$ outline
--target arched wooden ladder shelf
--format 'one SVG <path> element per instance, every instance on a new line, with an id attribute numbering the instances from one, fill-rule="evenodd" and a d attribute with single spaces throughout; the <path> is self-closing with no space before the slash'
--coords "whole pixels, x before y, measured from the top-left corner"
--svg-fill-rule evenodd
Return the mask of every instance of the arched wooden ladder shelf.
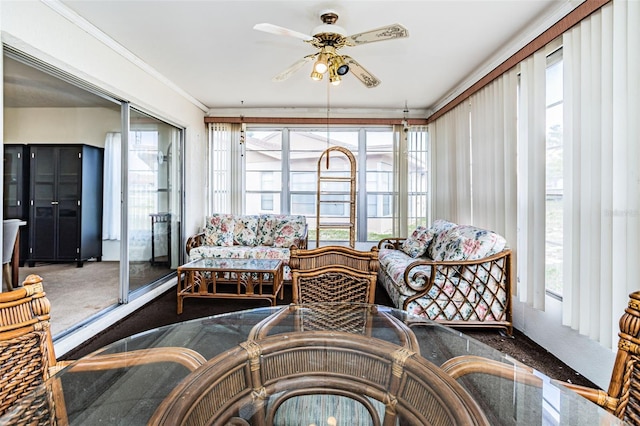
<path id="1" fill-rule="evenodd" d="M 316 239 L 316 247 L 320 247 L 320 235 L 322 230 L 335 229 L 347 229 L 349 233 L 349 243 L 351 248 L 355 248 L 356 177 L 356 160 L 351 151 L 339 146 L 329 148 L 323 152 L 318 161 L 317 168 L 317 192 L 316 215 L 317 220 Z M 331 205 L 346 204 L 349 209 L 348 222 L 335 218 L 328 218 L 324 221 L 321 215 L 322 205 Z M 346 170 L 339 168 L 331 169 L 330 154 L 337 154 L 333 161 L 342 157 L 347 163 L 350 169 Z M 345 183 L 349 185 L 348 192 L 343 189 Z M 343 198 L 346 193 L 347 199 Z"/>

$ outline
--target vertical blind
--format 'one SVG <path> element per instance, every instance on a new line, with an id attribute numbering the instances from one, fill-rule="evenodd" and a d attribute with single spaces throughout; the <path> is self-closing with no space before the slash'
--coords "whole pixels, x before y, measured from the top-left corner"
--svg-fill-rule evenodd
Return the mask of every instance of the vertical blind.
<path id="1" fill-rule="evenodd" d="M 242 154 L 243 147 L 240 143 L 241 136 L 241 124 L 219 123 L 209 123 L 209 130 L 208 161 L 209 167 L 207 181 L 209 189 L 206 193 L 208 213 L 225 212 L 236 214 L 242 214 L 241 204 L 243 199 L 242 194 L 240 172 L 234 177 L 231 171 L 237 169 L 238 159 Z"/>
<path id="2" fill-rule="evenodd" d="M 614 347 L 617 339 L 617 322 L 626 305 L 629 293 L 637 289 L 640 272 L 640 151 L 638 141 L 640 133 L 640 50 L 640 3 L 614 0 L 562 35 L 564 70 L 564 213 L 563 324 L 573 328 L 608 347 Z M 434 122 L 431 129 L 434 171 L 434 215 L 463 223 L 472 221 L 501 230 L 500 220 L 504 220 L 503 232 L 512 247 L 516 238 L 519 288 L 517 293 L 520 300 L 538 309 L 544 309 L 545 289 L 544 277 L 545 253 L 545 54 L 540 50 L 520 64 L 520 96 L 513 89 L 513 76 L 508 74 Z M 509 165 L 513 161 L 511 115 L 517 98 L 518 106 L 517 171 Z M 512 181 L 517 181 L 516 212 L 508 198 L 513 195 Z M 512 223 L 517 217 L 517 234 Z"/>
<path id="3" fill-rule="evenodd" d="M 546 57 L 544 51 L 538 51 L 520 64 L 520 83 L 518 135 L 518 173 L 517 177 L 518 195 L 517 220 L 518 226 L 517 255 L 518 259 L 517 274 L 519 285 L 518 297 L 520 301 L 538 309 L 545 309 L 545 210 L 546 190 L 545 179 L 546 145 L 545 120 L 546 114 L 546 100 L 545 79 Z"/>
<path id="4" fill-rule="evenodd" d="M 475 94 L 470 98 L 471 156 L 472 160 L 471 175 L 472 220 L 474 224 L 480 227 L 493 230 L 502 235 L 509 241 L 516 241 L 517 228 L 515 219 L 517 206 L 516 171 L 517 108 L 516 99 L 518 78 L 516 70 L 510 70 Z"/>
<path id="5" fill-rule="evenodd" d="M 469 102 L 464 102 L 434 122 L 431 127 L 432 147 L 433 219 L 444 219 L 463 224 L 472 224 L 471 205 L 471 161 L 469 115 Z"/>
<path id="6" fill-rule="evenodd" d="M 629 293 L 637 289 L 640 270 L 640 178 L 638 171 L 640 156 L 638 145 L 640 106 L 640 52 L 637 48 L 640 43 L 640 2 L 614 1 L 589 17 L 563 35 L 565 85 L 564 94 L 565 109 L 564 120 L 564 150 L 570 154 L 565 157 L 565 188 L 571 188 L 565 206 L 565 246 L 573 248 L 565 251 L 565 273 L 563 283 L 563 323 L 596 340 L 613 347 L 617 340 L 617 321 L 626 306 Z"/>

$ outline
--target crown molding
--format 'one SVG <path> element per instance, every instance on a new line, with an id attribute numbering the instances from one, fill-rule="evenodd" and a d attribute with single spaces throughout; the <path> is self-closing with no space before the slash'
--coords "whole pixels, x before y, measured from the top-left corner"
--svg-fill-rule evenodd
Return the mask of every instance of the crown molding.
<path id="1" fill-rule="evenodd" d="M 548 14 L 534 22 L 518 34 L 510 44 L 499 53 L 488 59 L 476 72 L 469 76 L 458 86 L 438 101 L 430 110 L 436 112 L 448 104 L 471 87 L 489 73 L 507 60 L 575 9 L 587 0 L 564 0 Z"/>
<path id="2" fill-rule="evenodd" d="M 374 108 L 364 109 L 342 108 L 332 108 L 328 110 L 321 108 L 295 108 L 213 108 L 209 110 L 207 116 L 212 117 L 263 117 L 278 118 L 282 117 L 301 118 L 329 119 L 336 118 L 356 118 L 363 117 L 387 119 L 395 118 L 400 119 L 406 118 L 423 119 L 431 114 L 431 110 L 423 109 L 411 109 L 405 114 L 404 110 L 394 109 Z"/>
<path id="3" fill-rule="evenodd" d="M 95 38 L 127 60 L 134 64 L 145 72 L 158 80 L 197 107 L 206 113 L 209 108 L 168 79 L 154 68 L 103 32 L 81 16 L 58 0 L 40 0 L 46 5 L 56 12 L 87 33 Z"/>

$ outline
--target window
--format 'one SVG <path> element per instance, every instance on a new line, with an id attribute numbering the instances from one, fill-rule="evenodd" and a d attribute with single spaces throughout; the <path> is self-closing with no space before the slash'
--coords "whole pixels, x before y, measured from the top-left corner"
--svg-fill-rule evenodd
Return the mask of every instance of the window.
<path id="1" fill-rule="evenodd" d="M 563 233 L 563 93 L 563 72 L 562 49 L 559 49 L 547 57 L 546 80 L 546 182 L 545 231 L 545 283 L 547 292 L 558 297 L 562 297 Z"/>
<path id="2" fill-rule="evenodd" d="M 408 172 L 408 182 L 407 195 L 408 215 L 407 219 L 408 231 L 408 236 L 419 225 L 424 225 L 429 209 L 430 192 L 428 189 L 428 177 L 429 149 L 428 134 L 424 128 L 412 128 L 408 130 L 407 144 L 408 162 L 407 166 Z"/>
<path id="3" fill-rule="evenodd" d="M 318 159 L 328 147 L 339 146 L 349 149 L 357 159 L 357 224 L 358 242 L 377 241 L 382 238 L 396 235 L 398 216 L 395 204 L 401 199 L 411 204 L 406 210 L 411 217 L 404 219 L 413 224 L 426 221 L 427 214 L 426 169 L 426 129 L 421 128 L 414 133 L 419 136 L 407 148 L 408 155 L 398 156 L 394 151 L 396 135 L 392 127 L 319 129 L 315 128 L 260 128 L 256 126 L 247 128 L 245 142 L 245 214 L 273 213 L 306 215 L 309 226 L 309 241 L 315 240 L 316 224 L 316 200 Z M 343 202 L 333 205 L 324 205 L 321 214 L 338 218 L 348 218 L 349 212 Z M 397 179 L 399 156 L 406 162 L 402 170 L 408 170 L 408 186 L 400 198 Z M 348 231 L 336 230 L 337 234 L 325 239 L 348 242 Z M 349 198 L 349 189 L 346 185 L 342 197 Z M 332 165 L 332 170 L 340 170 L 339 165 Z"/>
<path id="4" fill-rule="evenodd" d="M 391 130 L 382 131 L 366 130 L 366 157 L 367 161 L 366 174 L 367 206 L 367 219 L 366 224 L 368 241 L 376 241 L 382 238 L 395 235 L 393 231 L 393 209 L 392 200 L 394 192 L 393 146 L 394 136 Z"/>
<path id="5" fill-rule="evenodd" d="M 274 194 L 270 193 L 261 193 L 261 210 L 266 212 L 274 210 Z M 273 187 L 273 171 L 267 171 L 262 173 L 261 178 L 261 183 L 262 189 L 269 190 Z"/>
<path id="6" fill-rule="evenodd" d="M 245 185 L 245 214 L 281 213 L 282 164 L 282 135 L 280 131 L 248 131 L 246 136 L 245 165 L 246 174 Z M 256 202 L 260 198 L 260 203 Z"/>

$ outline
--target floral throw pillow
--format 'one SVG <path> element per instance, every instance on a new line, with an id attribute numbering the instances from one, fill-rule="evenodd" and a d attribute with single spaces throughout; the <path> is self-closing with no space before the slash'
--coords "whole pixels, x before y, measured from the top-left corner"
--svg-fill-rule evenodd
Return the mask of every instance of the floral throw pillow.
<path id="1" fill-rule="evenodd" d="M 212 246 L 232 246 L 234 242 L 234 235 L 235 223 L 233 215 L 227 214 L 214 214 L 211 216 L 207 217 L 204 231 L 205 233 L 205 244 Z"/>
<path id="2" fill-rule="evenodd" d="M 256 215 L 236 215 L 234 219 L 235 223 L 234 238 L 234 243 L 243 246 L 248 246 L 252 247 L 257 245 L 257 238 L 260 216 Z"/>
<path id="3" fill-rule="evenodd" d="M 260 218 L 257 232 L 256 243 L 257 246 L 272 246 L 274 242 L 274 230 L 278 221 L 277 215 L 271 214 L 264 214 L 260 216 Z"/>
<path id="4" fill-rule="evenodd" d="M 430 243 L 434 235 L 431 230 L 423 226 L 418 226 L 409 237 L 405 239 L 401 247 L 401 250 L 411 257 L 416 258 L 425 254 Z"/>
<path id="5" fill-rule="evenodd" d="M 273 247 L 289 248 L 292 245 L 297 244 L 304 234 L 306 225 L 306 220 L 305 216 L 299 216 L 293 215 L 291 216 L 285 216 L 279 217 L 275 227 L 273 235 L 274 237 Z"/>
<path id="6" fill-rule="evenodd" d="M 430 228 L 434 235 L 431 243 L 428 249 L 428 256 L 433 260 L 443 260 L 442 256 L 441 256 L 444 249 L 444 245 L 443 243 L 447 236 L 448 231 L 449 231 L 457 226 L 455 223 L 447 221 L 443 219 L 436 219 L 432 224 Z"/>
<path id="7" fill-rule="evenodd" d="M 503 250 L 506 246 L 506 242 L 505 238 L 491 231 L 479 228 L 469 225 L 461 225 L 446 232 L 440 241 L 437 257 L 433 260 L 445 260 L 449 261 L 464 260 L 478 260 L 495 254 Z"/>

